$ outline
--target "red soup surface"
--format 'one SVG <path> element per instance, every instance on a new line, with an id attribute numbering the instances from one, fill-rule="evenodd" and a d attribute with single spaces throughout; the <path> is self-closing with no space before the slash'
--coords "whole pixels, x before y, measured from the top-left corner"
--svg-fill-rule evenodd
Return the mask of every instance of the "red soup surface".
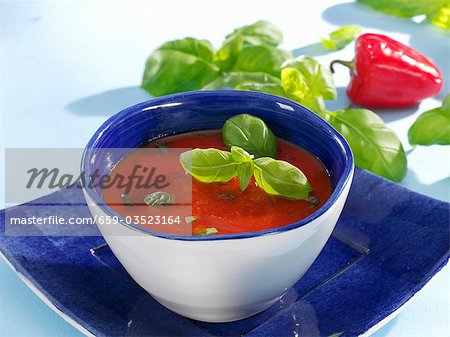
<path id="1" fill-rule="evenodd" d="M 217 228 L 217 234 L 227 234 L 260 231 L 283 226 L 295 222 L 308 216 L 313 213 L 326 202 L 331 193 L 331 186 L 329 174 L 319 159 L 300 147 L 278 138 L 278 159 L 286 161 L 301 169 L 306 176 L 312 187 L 313 191 L 310 196 L 315 202 L 303 200 L 295 200 L 268 194 L 258 187 L 253 178 L 246 190 L 242 192 L 239 187 L 237 177 L 226 183 L 203 183 L 192 178 L 192 215 L 197 219 L 191 223 L 193 234 L 200 232 L 206 228 Z M 220 130 L 194 132 L 166 137 L 151 142 L 143 147 L 148 148 L 215 148 L 227 150 L 222 140 Z M 131 205 L 124 207 L 120 189 L 114 187 L 103 190 L 103 199 L 115 211 L 125 216 L 147 216 L 150 207 L 139 205 Z M 129 175 L 132 167 L 138 163 L 143 166 L 152 167 L 154 158 L 133 152 L 116 165 L 111 173 L 111 177 L 118 173 L 125 176 Z M 183 193 L 182 189 L 172 184 L 170 192 L 174 194 Z M 142 192 L 138 193 L 132 189 L 128 195 L 143 198 Z M 143 226 L 154 229 L 151 225 L 140 224 Z"/>

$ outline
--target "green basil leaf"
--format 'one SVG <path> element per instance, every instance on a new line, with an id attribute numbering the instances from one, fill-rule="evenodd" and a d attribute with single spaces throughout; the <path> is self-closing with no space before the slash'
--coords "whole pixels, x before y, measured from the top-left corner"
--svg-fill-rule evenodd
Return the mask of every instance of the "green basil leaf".
<path id="1" fill-rule="evenodd" d="M 235 162 L 240 163 L 244 163 L 251 162 L 253 158 L 253 155 L 251 155 L 246 151 L 243 149 L 237 146 L 232 146 L 231 149 L 231 154 Z"/>
<path id="2" fill-rule="evenodd" d="M 408 18 L 423 14 L 430 14 L 436 12 L 441 7 L 448 4 L 448 0 L 357 0 L 357 1 L 366 5 L 373 9 L 395 17 L 406 17 Z"/>
<path id="3" fill-rule="evenodd" d="M 234 160 L 230 152 L 209 148 L 211 149 L 195 149 L 184 152 L 180 155 L 180 162 L 186 172 L 198 180 L 206 183 L 215 182 L 226 182 L 237 176 L 237 164 Z"/>
<path id="4" fill-rule="evenodd" d="M 360 26 L 356 25 L 349 25 L 340 28 L 329 34 L 328 38 L 321 38 L 322 43 L 327 49 L 334 50 L 338 50 L 342 49 L 350 43 L 360 35 L 362 30 Z"/>
<path id="5" fill-rule="evenodd" d="M 229 34 L 220 48 L 215 55 L 214 60 L 217 65 L 224 71 L 229 71 L 233 66 L 236 61 L 237 56 L 243 48 L 248 46 L 265 45 L 275 47 L 282 42 L 282 33 L 278 28 L 266 21 L 257 21 L 256 23 L 236 29 L 233 33 Z"/>
<path id="6" fill-rule="evenodd" d="M 282 72 L 281 77 L 282 85 L 287 94 L 291 94 L 300 101 L 306 96 L 311 95 L 316 96 L 320 96 L 327 100 L 333 100 L 337 98 L 337 93 L 330 70 L 324 67 L 314 59 L 306 56 L 300 56 L 300 57 L 286 61 L 282 66 Z M 283 72 L 285 73 L 283 77 Z"/>
<path id="7" fill-rule="evenodd" d="M 408 138 L 411 145 L 431 145 L 435 144 L 444 145 L 450 145 L 450 95 L 447 95 L 441 107 L 427 111 L 420 115 L 408 131 Z"/>
<path id="8" fill-rule="evenodd" d="M 254 172 L 253 166 L 253 162 L 251 161 L 249 162 L 245 162 L 240 164 L 237 169 L 238 177 L 238 181 L 241 191 L 244 191 L 248 186 L 253 175 L 253 170 Z"/>
<path id="9" fill-rule="evenodd" d="M 195 216 L 186 216 L 185 218 L 185 222 L 188 224 L 190 224 L 197 220 L 197 217 Z"/>
<path id="10" fill-rule="evenodd" d="M 236 61 L 231 71 L 259 72 L 263 72 L 276 77 L 280 76 L 281 65 L 287 60 L 292 57 L 292 53 L 288 51 L 282 50 L 274 47 L 259 45 L 261 46 L 250 46 L 242 49 L 237 56 Z"/>
<path id="11" fill-rule="evenodd" d="M 250 39 L 247 43 L 254 45 L 260 44 L 263 45 L 275 46 L 279 45 L 282 41 L 282 33 L 277 27 L 272 24 L 268 22 L 263 20 L 259 20 L 253 24 L 244 26 L 236 29 L 235 28 L 234 32 L 228 35 L 227 38 L 234 35 L 239 34 L 246 37 Z"/>
<path id="12" fill-rule="evenodd" d="M 238 181 L 241 191 L 244 191 L 247 187 L 253 175 L 253 155 L 251 155 L 246 151 L 241 148 L 236 146 L 231 146 L 231 154 L 235 162 L 239 163 L 237 170 Z"/>
<path id="13" fill-rule="evenodd" d="M 450 3 L 444 6 L 443 6 L 437 11 L 429 16 L 429 18 L 434 25 L 443 29 L 450 30 Z"/>
<path id="14" fill-rule="evenodd" d="M 400 141 L 394 132 L 386 126 L 381 118 L 370 110 L 364 109 L 354 109 L 329 112 L 328 120 L 333 127 L 345 137 L 351 148 L 357 165 L 374 173 L 393 181 L 401 181 L 407 173 L 407 159 L 404 150 Z"/>
<path id="15" fill-rule="evenodd" d="M 312 94 L 310 89 L 304 77 L 300 71 L 294 68 L 287 67 L 287 68 L 282 69 L 281 77 L 283 90 L 285 94 L 285 96 L 303 105 L 311 110 L 323 118 L 326 116 L 326 108 L 325 103 L 323 97 L 317 94 Z"/>
<path id="16" fill-rule="evenodd" d="M 213 62 L 214 51 L 210 43 L 205 40 L 199 40 L 192 38 L 186 38 L 181 40 L 170 41 L 165 43 L 151 54 L 147 60 L 146 66 L 142 83 L 142 87 L 153 95 L 158 96 L 174 93 L 199 89 L 216 78 L 220 75 L 220 70 Z"/>
<path id="17" fill-rule="evenodd" d="M 201 89 L 206 90 L 213 90 L 225 88 L 234 88 L 242 83 L 249 82 L 256 82 L 261 84 L 268 83 L 276 84 L 280 85 L 281 83 L 280 79 L 270 75 L 266 73 L 258 72 L 253 73 L 249 72 L 229 72 L 231 73 L 224 74 L 206 85 Z"/>
<path id="18" fill-rule="evenodd" d="M 193 235 L 196 236 L 206 236 L 218 233 L 218 230 L 214 227 L 210 227 L 212 228 L 204 228 L 196 230 L 193 231 Z"/>
<path id="19" fill-rule="evenodd" d="M 279 96 L 284 97 L 286 97 L 286 95 L 281 85 L 282 84 L 269 83 L 247 82 L 243 82 L 235 87 L 235 89 L 240 90 L 254 91 L 258 92 L 262 92 Z"/>
<path id="20" fill-rule="evenodd" d="M 299 102 L 303 101 L 304 98 L 308 96 L 311 91 L 307 83 L 305 78 L 299 70 L 291 67 L 286 67 L 288 68 L 283 68 L 281 74 L 281 78 L 282 86 L 287 95 L 292 98 Z"/>
<path id="21" fill-rule="evenodd" d="M 265 123 L 260 118 L 247 114 L 241 114 L 229 118 L 225 123 L 222 129 L 222 137 L 225 144 L 230 148 L 233 146 L 238 146 L 250 153 L 256 158 L 264 156 L 276 157 L 277 151 L 277 141 L 275 136 Z"/>
<path id="22" fill-rule="evenodd" d="M 174 202 L 174 196 L 171 194 L 167 192 L 161 191 L 157 191 L 148 195 L 144 198 L 144 202 L 149 206 L 155 206 L 169 204 L 173 204 Z"/>
<path id="23" fill-rule="evenodd" d="M 315 113 L 319 116 L 325 119 L 327 114 L 326 106 L 323 98 L 320 96 L 309 95 L 304 98 L 300 103 Z"/>
<path id="24" fill-rule="evenodd" d="M 312 189 L 306 177 L 300 169 L 287 162 L 267 157 L 254 159 L 254 175 L 257 183 L 266 193 L 274 195 L 279 195 L 295 199 L 306 199 L 309 195 Z"/>
<path id="25" fill-rule="evenodd" d="M 221 70 L 227 72 L 232 68 L 236 60 L 237 56 L 244 46 L 245 44 L 246 38 L 239 34 L 235 34 L 237 35 L 230 36 L 224 41 L 220 49 L 216 53 L 214 57 L 214 61 L 216 65 L 218 65 Z"/>

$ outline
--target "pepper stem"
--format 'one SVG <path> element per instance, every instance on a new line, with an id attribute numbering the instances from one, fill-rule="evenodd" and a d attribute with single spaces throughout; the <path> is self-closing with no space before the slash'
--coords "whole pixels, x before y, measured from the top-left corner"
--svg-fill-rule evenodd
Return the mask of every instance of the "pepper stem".
<path id="1" fill-rule="evenodd" d="M 355 61 L 353 60 L 349 61 L 339 60 L 335 60 L 330 63 L 330 70 L 333 74 L 335 72 L 334 69 L 334 65 L 336 64 L 340 64 L 349 68 L 352 74 L 354 71 L 355 65 Z"/>

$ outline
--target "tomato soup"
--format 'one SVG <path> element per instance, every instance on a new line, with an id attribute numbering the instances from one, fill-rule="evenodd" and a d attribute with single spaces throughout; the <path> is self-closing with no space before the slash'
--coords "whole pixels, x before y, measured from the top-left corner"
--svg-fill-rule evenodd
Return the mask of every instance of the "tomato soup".
<path id="1" fill-rule="evenodd" d="M 317 210 L 330 196 L 332 191 L 329 174 L 320 161 L 307 151 L 293 144 L 278 138 L 278 159 L 286 161 L 299 168 L 306 176 L 313 190 L 308 200 L 294 200 L 279 196 L 270 195 L 258 187 L 253 177 L 247 188 L 242 192 L 239 187 L 237 177 L 225 183 L 204 183 L 192 178 L 192 217 L 196 220 L 191 222 L 193 234 L 201 232 L 204 228 L 215 228 L 214 234 L 227 234 L 260 231 L 283 226 L 295 222 L 308 216 Z M 150 142 L 144 148 L 213 148 L 228 150 L 223 143 L 220 130 L 194 132 L 166 137 Z M 147 208 L 131 204 L 124 211 L 124 207 L 118 203 L 121 190 L 114 188 L 104 190 L 103 197 L 105 202 L 113 209 L 123 215 L 147 215 Z M 136 155 L 128 156 L 118 163 L 111 173 L 112 176 L 119 173 L 125 176 L 130 173 L 130 167 L 138 162 L 143 166 L 151 166 L 155 158 Z M 183 189 L 172 184 L 172 194 L 183 193 Z M 134 195 L 132 189 L 128 195 Z"/>

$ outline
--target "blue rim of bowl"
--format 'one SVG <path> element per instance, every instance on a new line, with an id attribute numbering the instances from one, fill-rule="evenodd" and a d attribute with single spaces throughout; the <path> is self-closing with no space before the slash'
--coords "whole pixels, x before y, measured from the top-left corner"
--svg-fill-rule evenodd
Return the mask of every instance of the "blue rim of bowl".
<path id="1" fill-rule="evenodd" d="M 223 89 L 215 90 L 194 91 L 163 96 L 133 105 L 122 110 L 109 118 L 101 125 L 90 139 L 83 152 L 81 162 L 81 171 L 88 172 L 88 162 L 93 146 L 103 133 L 106 130 L 118 120 L 124 116 L 128 116 L 132 113 L 139 113 L 144 108 L 154 105 L 161 105 L 178 100 L 203 96 L 226 95 L 245 96 L 263 99 L 270 99 L 288 105 L 295 105 L 313 115 L 317 122 L 333 133 L 333 138 L 338 141 L 344 150 L 345 164 L 344 172 L 339 179 L 329 199 L 317 210 L 307 217 L 293 223 L 286 225 L 265 230 L 232 234 L 221 234 L 206 236 L 183 236 L 170 234 L 151 230 L 132 223 L 128 224 L 124 217 L 105 204 L 99 193 L 93 193 L 92 189 L 87 189 L 83 188 L 91 199 L 108 215 L 118 218 L 120 224 L 141 233 L 165 239 L 187 241 L 211 241 L 222 240 L 245 239 L 282 233 L 288 231 L 301 227 L 309 223 L 318 218 L 330 209 L 333 204 L 337 201 L 346 187 L 350 182 L 354 169 L 354 161 L 352 152 L 349 145 L 342 135 L 335 130 L 330 124 L 305 107 L 293 101 L 275 95 L 257 92 Z"/>

